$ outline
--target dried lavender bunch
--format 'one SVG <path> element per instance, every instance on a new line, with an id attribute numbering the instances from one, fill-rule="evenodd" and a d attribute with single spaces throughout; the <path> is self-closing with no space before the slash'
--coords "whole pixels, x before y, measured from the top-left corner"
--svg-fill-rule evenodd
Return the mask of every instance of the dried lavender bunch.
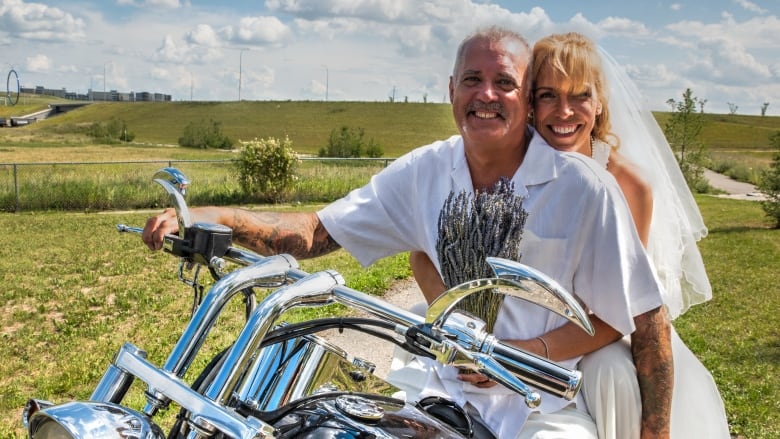
<path id="1" fill-rule="evenodd" d="M 476 191 L 473 195 L 464 191 L 457 193 L 452 192 L 445 201 L 439 216 L 438 225 L 439 234 L 437 242 L 437 252 L 445 285 L 449 288 L 471 280 L 493 276 L 492 271 L 485 261 L 486 257 L 492 256 L 515 260 L 520 260 L 519 244 L 521 240 L 527 214 L 522 205 L 522 198 L 515 194 L 513 182 L 503 177 L 489 190 Z M 491 330 L 502 301 L 502 296 L 490 294 L 478 294 L 466 298 L 461 304 L 461 308 L 483 319 Z"/>

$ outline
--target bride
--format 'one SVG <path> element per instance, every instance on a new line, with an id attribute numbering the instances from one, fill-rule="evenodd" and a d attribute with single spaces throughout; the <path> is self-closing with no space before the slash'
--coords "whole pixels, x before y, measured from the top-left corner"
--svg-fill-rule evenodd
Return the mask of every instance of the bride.
<path id="1" fill-rule="evenodd" d="M 536 43 L 533 50 L 534 103 L 533 126 L 553 148 L 588 155 L 605 167 L 616 179 L 627 200 L 640 238 L 645 245 L 665 289 L 664 301 L 671 318 L 676 318 L 692 305 L 710 300 L 712 292 L 696 242 L 707 232 L 695 201 L 689 190 L 670 147 L 651 113 L 641 108 L 641 97 L 634 84 L 611 57 L 582 35 L 575 33 L 550 35 Z M 583 374 L 583 392 L 590 412 L 596 422 L 600 438 L 639 438 L 642 422 L 640 393 L 628 339 L 623 339 L 586 356 L 580 364 Z M 722 400 L 710 374 L 673 330 L 672 341 L 675 375 L 671 420 L 671 438 L 730 438 Z M 412 253 L 410 258 L 415 276 L 426 298 L 436 297 L 446 288 L 441 277 L 424 253 Z M 407 380 L 394 371 L 388 376 Z M 396 370 L 405 362 L 393 362 Z"/>

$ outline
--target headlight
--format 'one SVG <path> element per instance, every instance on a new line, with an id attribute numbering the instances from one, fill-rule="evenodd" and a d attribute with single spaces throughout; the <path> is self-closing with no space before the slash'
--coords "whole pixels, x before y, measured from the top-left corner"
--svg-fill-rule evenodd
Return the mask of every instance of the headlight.
<path id="1" fill-rule="evenodd" d="M 112 403 L 90 402 L 71 402 L 42 409 L 31 414 L 28 421 L 28 430 L 30 439 L 164 439 L 165 437 L 161 429 L 146 416 L 133 410 Z"/>

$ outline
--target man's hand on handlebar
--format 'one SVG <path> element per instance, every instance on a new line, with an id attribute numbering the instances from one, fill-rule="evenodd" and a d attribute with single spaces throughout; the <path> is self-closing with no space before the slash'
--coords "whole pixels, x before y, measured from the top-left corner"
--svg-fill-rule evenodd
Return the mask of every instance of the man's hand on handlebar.
<path id="1" fill-rule="evenodd" d="M 465 368 L 459 368 L 459 372 L 457 378 L 461 381 L 469 383 L 477 387 L 484 388 L 489 388 L 495 386 L 497 383 L 484 375 L 479 373 L 473 372 L 472 370 Z"/>
<path id="2" fill-rule="evenodd" d="M 142 241 L 152 250 L 161 250 L 165 234 L 166 235 L 178 233 L 179 226 L 175 209 L 169 208 L 161 213 L 148 219 L 142 233 Z"/>

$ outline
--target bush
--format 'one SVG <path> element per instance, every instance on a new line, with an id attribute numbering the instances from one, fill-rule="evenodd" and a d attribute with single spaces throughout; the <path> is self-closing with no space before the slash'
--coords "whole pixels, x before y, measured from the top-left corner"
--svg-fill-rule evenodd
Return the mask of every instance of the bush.
<path id="1" fill-rule="evenodd" d="M 762 172 L 762 176 L 758 188 L 760 191 L 766 195 L 767 199 L 762 202 L 762 207 L 766 214 L 775 221 L 774 228 L 780 228 L 780 130 L 770 136 L 770 141 L 772 145 L 776 150 L 770 167 Z"/>
<path id="2" fill-rule="evenodd" d="M 320 149 L 318 153 L 319 157 L 358 158 L 365 152 L 365 156 L 375 158 L 383 156 L 383 149 L 372 139 L 367 142 L 364 139 L 365 133 L 363 128 L 354 129 L 343 125 L 338 132 L 334 129 L 330 135 L 327 146 Z"/>
<path id="3" fill-rule="evenodd" d="M 242 142 L 242 148 L 237 164 L 239 176 L 239 183 L 242 189 L 246 194 L 257 197 L 262 201 L 275 202 L 282 202 L 295 181 L 295 173 L 299 160 L 292 147 L 292 142 L 286 137 L 282 140 L 271 138 Z"/>
<path id="4" fill-rule="evenodd" d="M 136 135 L 128 130 L 127 125 L 125 121 L 114 117 L 106 123 L 98 122 L 93 123 L 87 130 L 87 135 L 99 142 L 107 144 L 112 144 L 120 141 L 129 142 L 133 140 Z"/>
<path id="5" fill-rule="evenodd" d="M 185 126 L 183 134 L 178 140 L 179 146 L 192 147 L 202 149 L 214 148 L 219 149 L 232 149 L 233 141 L 223 134 L 221 128 L 221 123 L 213 120 L 208 122 L 202 121 L 198 123 L 192 122 Z"/>

